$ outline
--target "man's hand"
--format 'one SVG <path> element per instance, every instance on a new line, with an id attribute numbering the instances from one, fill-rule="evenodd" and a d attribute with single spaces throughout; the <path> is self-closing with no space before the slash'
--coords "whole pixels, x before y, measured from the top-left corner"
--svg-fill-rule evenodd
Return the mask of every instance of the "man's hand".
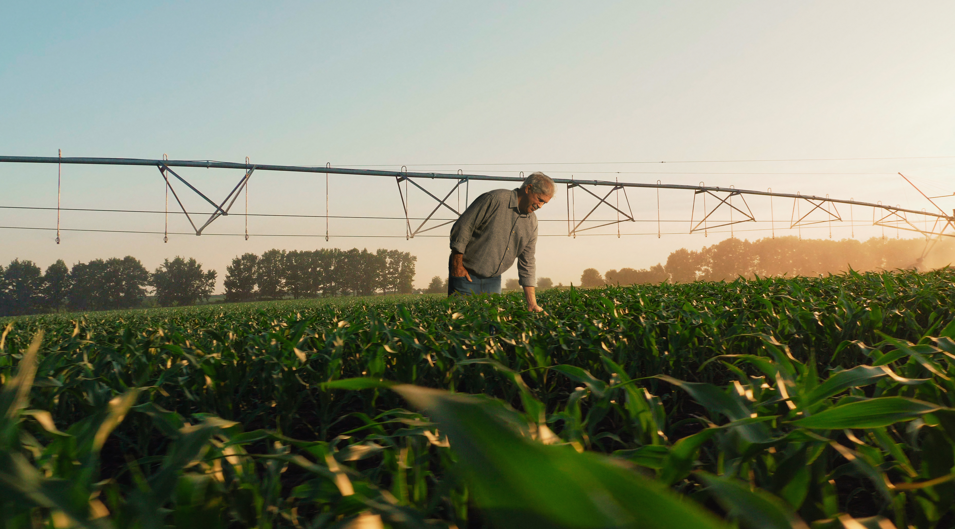
<path id="1" fill-rule="evenodd" d="M 472 282 L 470 275 L 463 265 L 463 254 L 452 252 L 451 259 L 451 266 L 450 275 L 453 277 L 467 277 L 468 282 Z"/>
<path id="2" fill-rule="evenodd" d="M 525 286 L 523 288 L 529 311 L 534 312 L 544 312 L 544 309 L 537 304 L 536 299 L 535 291 L 535 287 L 529 287 Z"/>

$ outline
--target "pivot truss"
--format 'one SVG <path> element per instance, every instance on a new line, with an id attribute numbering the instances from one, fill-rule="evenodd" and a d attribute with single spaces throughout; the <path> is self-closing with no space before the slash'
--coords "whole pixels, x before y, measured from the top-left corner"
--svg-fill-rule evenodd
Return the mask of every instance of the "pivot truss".
<path id="1" fill-rule="evenodd" d="M 64 164 L 130 166 L 152 166 L 158 169 L 163 180 L 166 196 L 164 241 L 168 241 L 168 196 L 170 192 L 197 236 L 220 217 L 228 216 L 240 194 L 245 193 L 245 238 L 249 239 L 248 224 L 248 185 L 254 172 L 271 171 L 325 174 L 326 196 L 325 218 L 326 224 L 325 239 L 329 238 L 328 176 L 333 175 L 390 177 L 395 179 L 403 211 L 407 239 L 452 223 L 462 214 L 461 191 L 463 187 L 465 197 L 463 205 L 467 208 L 470 181 L 486 181 L 518 184 L 524 180 L 523 173 L 515 177 L 466 174 L 459 170 L 456 174 L 409 172 L 404 166 L 398 171 L 324 167 L 251 164 L 247 157 L 244 163 L 179 160 L 169 160 L 165 155 L 159 160 L 119 158 L 94 158 L 0 156 L 0 163 L 58 164 L 57 244 L 60 240 L 59 168 Z M 689 191 L 693 193 L 689 234 L 721 227 L 758 222 L 746 197 L 763 196 L 770 198 L 770 223 L 775 237 L 774 199 L 793 199 L 789 229 L 823 223 L 831 223 L 844 221 L 838 206 L 849 206 L 850 222 L 854 229 L 853 207 L 860 206 L 873 209 L 872 225 L 919 233 L 937 242 L 941 237 L 955 237 L 955 211 L 949 214 L 937 205 L 930 197 L 919 191 L 939 212 L 920 211 L 882 204 L 807 195 L 709 186 L 655 183 L 642 183 L 554 178 L 554 183 L 566 187 L 568 237 L 575 237 L 580 232 L 615 225 L 619 236 L 622 222 L 637 222 L 627 195 L 627 189 L 639 188 L 652 189 L 656 192 L 658 237 L 662 236 L 660 205 L 660 190 Z M 238 182 L 221 202 L 216 202 L 183 177 L 174 168 L 236 169 L 243 172 Z M 214 209 L 200 226 L 182 202 L 174 182 L 192 191 Z M 410 192 L 415 187 L 435 202 L 434 208 L 423 219 L 410 216 Z M 583 190 L 585 200 L 597 199 L 592 208 L 578 222 L 575 208 L 577 189 Z M 421 184 L 428 180 L 446 180 L 454 183 L 441 199 Z M 603 206 L 615 212 L 616 220 L 595 220 L 590 217 Z M 434 216 L 443 208 L 454 214 L 451 219 L 438 219 Z M 697 218 L 697 202 L 702 208 L 702 214 Z M 449 199 L 456 194 L 458 199 L 453 206 Z M 621 207 L 621 192 L 627 208 Z M 918 190 L 910 180 L 900 173 L 905 180 Z M 3 206 L 9 208 L 32 209 L 27 207 Z M 584 227 L 585 222 L 600 223 Z"/>
<path id="2" fill-rule="evenodd" d="M 230 210 L 242 189 L 248 190 L 247 184 L 255 168 L 249 164 L 248 158 L 246 158 L 246 169 L 245 174 L 220 204 L 217 204 L 169 167 L 163 162 L 168 161 L 165 156 L 163 161 L 157 166 L 165 182 L 166 188 L 166 229 L 164 235 L 164 242 L 168 242 L 168 193 L 172 192 L 175 199 L 198 237 L 201 235 L 203 230 L 221 216 L 228 216 Z M 169 178 L 170 174 L 212 206 L 214 210 L 205 223 L 197 227 L 190 214 L 180 199 Z M 248 203 L 246 199 L 246 219 L 248 218 Z M 246 238 L 249 239 L 246 220 Z"/>
<path id="3" fill-rule="evenodd" d="M 406 239 L 414 238 L 417 234 L 425 232 L 453 223 L 453 219 L 424 229 L 425 224 L 437 213 L 442 206 L 448 209 L 457 217 L 461 215 L 460 198 L 460 190 L 463 184 L 465 188 L 465 206 L 468 202 L 468 196 L 470 179 L 464 176 L 463 172 L 459 171 L 456 183 L 442 200 L 420 185 L 407 173 L 407 169 L 403 166 L 401 175 L 395 177 L 405 217 L 406 231 Z M 413 230 L 409 213 L 410 194 L 408 188 L 409 183 L 416 187 L 428 196 L 435 200 L 437 204 L 431 212 L 424 218 L 419 226 Z M 454 192 L 458 191 L 457 197 L 458 203 L 457 208 L 451 207 L 447 202 Z M 406 184 L 403 192 L 401 185 L 402 181 Z"/>

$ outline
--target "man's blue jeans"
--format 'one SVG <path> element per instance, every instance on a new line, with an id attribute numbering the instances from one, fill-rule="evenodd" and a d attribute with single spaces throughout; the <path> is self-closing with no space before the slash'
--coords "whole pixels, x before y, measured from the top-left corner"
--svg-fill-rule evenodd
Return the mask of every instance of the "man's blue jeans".
<path id="1" fill-rule="evenodd" d="M 449 276 L 448 287 L 448 295 L 470 295 L 488 293 L 501 294 L 501 276 L 487 277 L 483 277 L 469 271 L 471 281 L 466 277 L 457 277 Z"/>

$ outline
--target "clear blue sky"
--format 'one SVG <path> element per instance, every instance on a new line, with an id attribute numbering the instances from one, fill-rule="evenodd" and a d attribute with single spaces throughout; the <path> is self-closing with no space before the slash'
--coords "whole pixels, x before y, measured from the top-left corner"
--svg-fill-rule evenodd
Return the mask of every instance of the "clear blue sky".
<path id="1" fill-rule="evenodd" d="M 103 156 L 244 161 L 285 164 L 407 167 L 411 170 L 508 174 L 541 170 L 553 176 L 735 186 L 931 207 L 894 173 L 901 171 L 934 194 L 955 192 L 954 20 L 955 4 L 948 2 L 549 2 L 311 2 L 5 3 L 0 9 L 0 155 Z M 274 248 L 396 248 L 419 255 L 417 285 L 446 272 L 447 241 L 441 237 L 405 240 L 402 222 L 342 221 L 332 222 L 332 238 L 176 237 L 164 245 L 160 236 L 66 233 L 58 246 L 51 232 L 0 230 L 0 264 L 21 257 L 45 266 L 62 257 L 68 264 L 100 257 L 135 255 L 151 269 L 173 255 L 195 257 L 221 274 L 234 255 Z M 622 237 L 541 237 L 538 274 L 562 283 L 577 282 L 583 268 L 647 268 L 681 247 L 698 249 L 730 234 L 687 235 L 691 194 L 662 194 L 663 219 L 687 221 L 664 226 L 674 234 L 657 239 L 653 223 L 625 224 Z M 63 207 L 163 209 L 163 186 L 156 169 L 65 166 L 63 172 Z M 324 177 L 257 173 L 250 184 L 252 212 L 324 214 Z M 331 177 L 331 214 L 400 215 L 401 205 L 393 182 L 387 179 Z M 56 167 L 2 164 L 0 205 L 56 206 Z M 162 229 L 162 216 L 65 212 L 63 228 Z M 324 234 L 323 221 L 250 219 L 250 232 Z M 180 173 L 214 196 L 223 196 L 240 177 L 224 171 L 184 170 Z M 540 214 L 543 235 L 566 234 L 566 202 L 562 190 Z M 645 165 L 597 162 L 783 159 L 894 158 L 886 160 Z M 0 226 L 55 226 L 55 213 L 0 210 Z M 656 195 L 647 191 L 628 195 L 640 220 L 656 220 Z M 242 233 L 241 216 L 219 220 L 209 231 Z M 769 235 L 769 225 L 739 226 L 735 235 L 752 239 Z M 423 194 L 412 195 L 412 214 L 426 214 L 432 205 Z M 777 220 L 788 219 L 792 201 L 773 204 Z M 769 217 L 769 203 L 750 203 L 760 220 Z M 803 230 L 803 236 L 829 237 L 827 229 Z M 183 232 L 186 220 L 173 216 L 170 229 Z M 835 227 L 833 238 L 850 237 L 850 227 Z M 578 217 L 590 208 L 578 193 Z M 390 235 L 398 238 L 349 238 L 345 235 Z M 881 233 L 856 227 L 856 238 Z M 494 186 L 474 185 L 470 196 Z M 436 194 L 448 185 L 429 183 Z"/>

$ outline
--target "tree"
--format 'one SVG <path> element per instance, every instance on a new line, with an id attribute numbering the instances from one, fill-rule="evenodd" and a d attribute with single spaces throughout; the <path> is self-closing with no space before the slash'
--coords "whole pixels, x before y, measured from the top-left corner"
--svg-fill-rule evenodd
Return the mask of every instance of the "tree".
<path id="1" fill-rule="evenodd" d="M 628 286 L 636 284 L 643 284 L 660 283 L 667 280 L 668 277 L 662 265 L 658 264 L 648 269 L 643 269 L 637 270 L 630 268 L 621 268 L 619 271 L 615 270 L 609 270 L 604 274 L 605 284 L 609 285 Z"/>
<path id="2" fill-rule="evenodd" d="M 336 286 L 339 293 L 356 295 L 358 291 L 357 278 L 355 273 L 360 257 L 360 251 L 356 248 L 346 251 L 341 251 L 336 258 L 334 273 L 336 280 Z"/>
<path id="3" fill-rule="evenodd" d="M 192 258 L 187 261 L 178 255 L 173 261 L 165 259 L 163 264 L 155 270 L 151 276 L 151 283 L 156 290 L 157 302 L 162 306 L 183 306 L 195 304 L 199 299 L 207 299 L 213 292 L 217 273 L 214 269 L 203 273 L 202 265 Z"/>
<path id="4" fill-rule="evenodd" d="M 323 297 L 336 295 L 339 291 L 336 282 L 336 271 L 335 269 L 338 256 L 341 253 L 339 249 L 320 249 L 314 253 L 314 259 L 313 264 L 316 271 L 316 287 Z"/>
<path id="5" fill-rule="evenodd" d="M 415 272 L 415 267 L 416 257 L 412 256 L 408 253 L 397 250 L 391 250 L 379 249 L 377 252 L 378 257 L 384 261 L 383 271 L 380 278 L 380 284 L 383 292 L 404 293 L 409 293 L 413 291 L 413 283 Z"/>
<path id="6" fill-rule="evenodd" d="M 139 260 L 131 256 L 127 256 L 123 259 L 113 258 L 106 260 L 108 272 L 108 285 L 112 288 L 111 292 L 110 303 L 111 308 L 123 309 L 141 306 L 145 298 L 149 277 L 149 273 Z"/>
<path id="7" fill-rule="evenodd" d="M 102 310 L 107 308 L 106 303 L 105 281 L 106 263 L 102 258 L 85 263 L 77 263 L 72 266 L 70 273 L 70 280 L 71 286 L 68 297 L 68 307 L 73 311 L 86 310 Z"/>
<path id="8" fill-rule="evenodd" d="M 291 251 L 284 255 L 283 271 L 285 272 L 284 277 L 285 291 L 290 294 L 296 299 L 312 295 L 317 290 L 315 284 L 315 278 L 311 270 L 312 252 L 306 251 Z"/>
<path id="9" fill-rule="evenodd" d="M 695 281 L 699 278 L 700 258 L 698 253 L 682 248 L 671 253 L 668 258 L 665 267 L 665 271 L 669 276 L 671 281 L 675 283 L 686 283 Z"/>
<path id="10" fill-rule="evenodd" d="M 605 282 L 599 271 L 593 268 L 588 268 L 583 271 L 580 286 L 584 288 L 590 288 L 604 286 Z"/>
<path id="11" fill-rule="evenodd" d="M 506 280 L 505 286 L 505 290 L 509 291 L 522 289 L 518 279 L 512 278 Z"/>
<path id="12" fill-rule="evenodd" d="M 446 292 L 446 287 L 443 280 L 440 276 L 434 276 L 426 290 L 427 293 L 439 293 Z"/>
<path id="13" fill-rule="evenodd" d="M 386 262 L 379 254 L 369 252 L 365 248 L 361 252 L 356 255 L 352 254 L 353 258 L 350 263 L 352 267 L 351 272 L 354 278 L 354 283 L 353 288 L 356 293 L 365 296 L 373 295 L 381 286 L 381 279 L 384 274 Z"/>
<path id="14" fill-rule="evenodd" d="M 20 315 L 36 313 L 42 308 L 42 270 L 31 261 L 15 259 L 3 272 L 4 305 L 2 309 L 4 315 Z"/>
<path id="15" fill-rule="evenodd" d="M 400 252 L 398 260 L 399 264 L 395 273 L 395 268 L 390 269 L 396 274 L 396 280 L 397 292 L 403 294 L 408 294 L 413 292 L 413 285 L 416 272 L 415 267 L 417 257 L 412 255 L 408 252 Z"/>
<path id="16" fill-rule="evenodd" d="M 77 263 L 71 268 L 70 275 L 71 284 L 68 297 L 68 305 L 71 310 L 100 310 L 132 308 L 140 306 L 144 300 L 149 279 L 149 272 L 135 257 L 128 256 L 122 259 L 112 258 L 106 260 L 98 259 L 85 263 Z"/>
<path id="17" fill-rule="evenodd" d="M 751 277 L 756 267 L 756 255 L 752 252 L 751 245 L 748 241 L 735 238 L 728 238 L 717 244 L 702 250 L 706 270 L 703 279 L 710 281 L 734 280 L 739 277 Z"/>
<path id="18" fill-rule="evenodd" d="M 538 278 L 537 285 L 537 290 L 545 290 L 553 288 L 553 281 L 549 278 L 544 277 L 542 278 Z"/>
<path id="19" fill-rule="evenodd" d="M 256 271 L 259 258 L 255 253 L 246 253 L 241 256 L 235 257 L 227 268 L 227 275 L 224 282 L 226 300 L 232 302 L 245 301 L 249 301 L 255 298 L 256 294 Z"/>
<path id="20" fill-rule="evenodd" d="M 272 249 L 264 253 L 259 260 L 256 269 L 256 281 L 258 285 L 260 297 L 264 299 L 278 299 L 285 295 L 285 250 Z"/>
<path id="21" fill-rule="evenodd" d="M 70 278 L 69 269 L 63 260 L 58 260 L 48 267 L 43 277 L 43 305 L 47 310 L 55 312 L 65 307 L 70 288 Z"/>

